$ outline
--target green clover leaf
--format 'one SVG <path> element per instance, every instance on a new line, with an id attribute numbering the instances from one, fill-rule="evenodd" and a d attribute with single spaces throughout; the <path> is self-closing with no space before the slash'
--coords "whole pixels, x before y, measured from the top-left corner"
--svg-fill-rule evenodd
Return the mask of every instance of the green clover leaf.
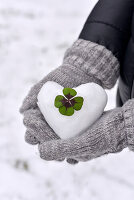
<path id="1" fill-rule="evenodd" d="M 63 93 L 65 96 L 66 97 L 69 99 L 70 99 L 75 96 L 77 95 L 77 93 L 74 89 L 70 88 L 64 88 L 63 91 Z"/>
<path id="2" fill-rule="evenodd" d="M 74 114 L 74 110 L 78 111 L 81 110 L 81 109 L 83 105 L 84 100 L 83 97 L 74 97 L 78 94 L 77 93 L 74 89 L 70 88 L 64 88 L 63 91 L 64 96 L 60 95 L 56 96 L 54 104 L 56 108 L 58 108 L 60 113 L 63 115 L 68 116 L 72 116 Z"/>
<path id="3" fill-rule="evenodd" d="M 74 110 L 73 107 L 65 108 L 67 107 L 63 106 L 59 108 L 59 111 L 62 115 L 71 116 L 74 114 Z"/>
<path id="4" fill-rule="evenodd" d="M 83 101 L 84 101 L 83 97 L 75 97 L 74 99 L 75 103 L 73 107 L 76 111 L 82 110 L 81 109 L 83 105 Z"/>
<path id="5" fill-rule="evenodd" d="M 59 95 L 57 96 L 56 96 L 54 105 L 55 105 L 56 108 L 61 108 L 59 107 L 63 106 L 62 102 L 60 101 L 64 99 L 64 96 L 60 95 Z"/>

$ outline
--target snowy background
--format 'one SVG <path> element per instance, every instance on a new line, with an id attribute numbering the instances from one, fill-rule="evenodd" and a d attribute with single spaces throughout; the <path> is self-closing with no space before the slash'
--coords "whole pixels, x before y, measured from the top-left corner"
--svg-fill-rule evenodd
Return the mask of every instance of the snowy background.
<path id="1" fill-rule="evenodd" d="M 24 136 L 25 128 L 22 123 L 22 117 L 18 111 L 21 104 L 22 100 L 27 93 L 30 87 L 50 71 L 61 64 L 64 52 L 72 43 L 77 37 L 86 19 L 96 0 L 19 0 L 0 0 L 0 200 L 67 200 L 114 200 L 134 200 L 134 153 L 125 150 L 121 153 L 114 155 L 110 155 L 85 163 L 80 163 L 74 167 L 64 162 L 60 163 L 56 162 L 46 162 L 40 159 L 36 153 L 34 147 L 29 145 L 24 142 Z M 109 100 L 108 109 L 115 107 L 115 97 L 116 87 L 108 92 Z"/>

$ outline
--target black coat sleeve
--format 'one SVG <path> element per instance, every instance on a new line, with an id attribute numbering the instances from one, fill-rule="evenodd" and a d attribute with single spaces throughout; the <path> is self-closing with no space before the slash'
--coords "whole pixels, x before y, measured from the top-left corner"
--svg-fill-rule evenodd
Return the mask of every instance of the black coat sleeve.
<path id="1" fill-rule="evenodd" d="M 108 49 L 113 52 L 114 55 L 118 58 L 119 62 L 122 62 L 125 50 L 127 45 L 130 38 L 131 31 L 130 28 L 132 19 L 132 15 L 134 6 L 134 0 L 99 0 L 99 1 L 96 5 L 87 19 L 79 38 L 91 41 L 99 44 L 104 46 Z"/>
<path id="2" fill-rule="evenodd" d="M 117 106 L 121 106 L 123 104 L 129 99 L 134 98 L 134 14 L 133 12 L 133 16 L 131 28 L 131 36 L 128 43 L 124 57 L 124 60 L 122 65 L 120 69 L 120 75 L 118 88 L 117 97 Z M 121 104 L 119 100 L 123 101 L 122 102 L 122 104 Z"/>

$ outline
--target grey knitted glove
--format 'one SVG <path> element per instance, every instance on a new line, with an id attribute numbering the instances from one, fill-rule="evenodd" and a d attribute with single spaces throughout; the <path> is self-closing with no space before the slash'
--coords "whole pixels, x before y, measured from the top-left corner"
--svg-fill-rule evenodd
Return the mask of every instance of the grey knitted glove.
<path id="1" fill-rule="evenodd" d="M 44 84 L 48 81 L 54 81 L 58 83 L 64 87 L 76 87 L 81 84 L 90 82 L 94 82 L 100 85 L 104 88 L 112 88 L 115 83 L 119 75 L 119 65 L 118 61 L 109 50 L 102 46 L 92 42 L 79 39 L 73 44 L 71 48 L 68 49 L 65 55 L 62 66 L 53 71 L 44 78 L 31 89 L 28 95 L 24 100 L 23 104 L 20 110 L 20 112 L 24 114 L 24 123 L 27 128 L 25 138 L 28 143 L 33 144 L 41 143 L 50 140 L 59 138 L 48 125 L 44 119 L 37 105 L 37 96 L 40 90 Z"/>
<path id="2" fill-rule="evenodd" d="M 79 161 L 86 161 L 104 155 L 104 154 L 120 152 L 122 150 L 126 147 L 128 147 L 132 150 L 134 151 L 134 98 L 133 100 L 129 100 L 122 108 L 117 108 L 110 111 L 105 112 L 99 120 L 95 123 L 83 134 L 81 136 L 72 138 L 73 139 L 61 140 L 62 139 L 47 142 L 39 145 L 40 157 L 46 160 L 52 160 L 66 158 L 70 158 L 75 159 Z"/>

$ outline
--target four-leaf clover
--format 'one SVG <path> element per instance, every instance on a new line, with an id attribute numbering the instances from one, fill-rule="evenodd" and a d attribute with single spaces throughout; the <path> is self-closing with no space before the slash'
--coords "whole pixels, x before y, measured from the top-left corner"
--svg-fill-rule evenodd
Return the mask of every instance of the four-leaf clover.
<path id="1" fill-rule="evenodd" d="M 55 101 L 54 103 L 55 107 L 59 109 L 59 111 L 62 115 L 71 116 L 73 115 L 75 110 L 77 111 L 81 110 L 81 109 L 83 105 L 83 101 L 84 101 L 83 97 L 77 96 L 79 97 L 74 97 L 78 94 L 77 93 L 74 89 L 70 88 L 64 88 L 63 91 L 64 96 L 60 95 L 56 96 Z"/>

